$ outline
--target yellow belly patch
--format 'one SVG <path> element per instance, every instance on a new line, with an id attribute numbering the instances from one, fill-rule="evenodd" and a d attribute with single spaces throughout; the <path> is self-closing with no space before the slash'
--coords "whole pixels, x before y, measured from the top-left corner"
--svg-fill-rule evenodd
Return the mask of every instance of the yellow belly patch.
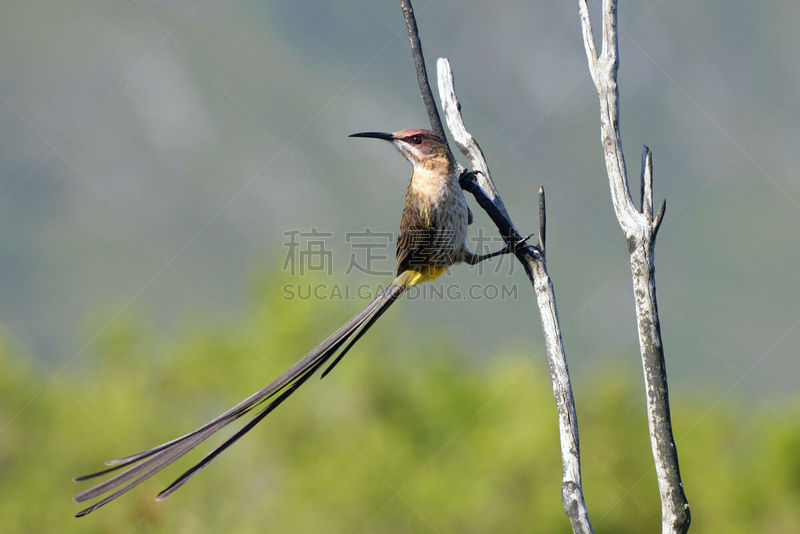
<path id="1" fill-rule="evenodd" d="M 418 270 L 407 270 L 397 277 L 394 283 L 404 284 L 409 288 L 424 282 L 434 280 L 444 273 L 450 266 L 429 266 Z"/>

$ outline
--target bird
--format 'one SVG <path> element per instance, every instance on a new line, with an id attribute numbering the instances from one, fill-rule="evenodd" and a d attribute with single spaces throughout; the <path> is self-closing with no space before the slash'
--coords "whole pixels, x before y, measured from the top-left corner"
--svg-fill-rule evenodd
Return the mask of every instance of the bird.
<path id="1" fill-rule="evenodd" d="M 173 463 L 217 432 L 242 417 L 254 413 L 253 417 L 241 428 L 180 476 L 156 497 L 160 501 L 175 492 L 275 409 L 323 366 L 330 362 L 319 378 L 324 378 L 398 298 L 411 287 L 438 278 L 450 267 L 459 263 L 474 265 L 492 257 L 512 252 L 527 238 L 490 253 L 481 255 L 470 251 L 467 242 L 467 229 L 472 220 L 472 215 L 459 182 L 459 170 L 445 139 L 428 129 L 408 129 L 391 133 L 377 132 L 359 132 L 348 137 L 371 138 L 388 141 L 411 163 L 412 173 L 407 187 L 396 246 L 396 276 L 392 283 L 352 318 L 281 375 L 263 388 L 195 430 L 175 439 L 138 453 L 106 462 L 107 468 L 92 474 L 76 477 L 75 482 L 85 481 L 121 470 L 118 474 L 73 496 L 74 502 L 85 502 L 101 498 L 77 513 L 75 517 L 82 517 L 111 502 Z"/>

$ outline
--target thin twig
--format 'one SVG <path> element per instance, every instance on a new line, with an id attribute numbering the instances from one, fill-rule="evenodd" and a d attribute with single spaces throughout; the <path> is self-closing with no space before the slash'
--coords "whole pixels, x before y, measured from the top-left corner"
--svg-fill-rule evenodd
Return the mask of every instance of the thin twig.
<path id="1" fill-rule="evenodd" d="M 642 152 L 641 173 L 641 197 L 642 201 L 641 212 L 652 220 L 653 214 L 653 193 L 652 170 L 652 153 L 648 147 L 644 144 Z"/>
<path id="2" fill-rule="evenodd" d="M 408 32 L 410 45 L 416 73 L 420 90 L 425 107 L 427 111 L 431 128 L 441 139 L 446 139 L 444 130 L 428 80 L 426 68 L 417 26 L 412 5 L 410 0 L 401 0 L 401 5 Z"/>
<path id="3" fill-rule="evenodd" d="M 539 243 L 543 254 L 545 253 L 546 245 L 546 207 L 545 194 L 543 185 L 540 185 L 538 192 L 539 229 Z"/>

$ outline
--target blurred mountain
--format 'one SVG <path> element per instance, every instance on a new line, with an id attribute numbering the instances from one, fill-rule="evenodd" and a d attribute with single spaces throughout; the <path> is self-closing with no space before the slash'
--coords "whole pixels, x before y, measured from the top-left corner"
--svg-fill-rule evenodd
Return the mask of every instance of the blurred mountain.
<path id="1" fill-rule="evenodd" d="M 418 94 L 402 19 L 396 2 L 172 2 L 107 0 L 102 2 L 5 2 L 0 10 L 0 317 L 6 336 L 40 362 L 46 374 L 77 367 L 113 318 L 134 317 L 168 340 L 185 324 L 236 323 L 257 279 L 283 270 L 291 230 L 330 232 L 331 281 L 344 280 L 351 250 L 347 232 L 395 232 L 409 168 L 388 146 L 345 137 L 351 132 L 425 126 L 427 119 Z M 698 387 L 768 403 L 794 390 L 799 375 L 800 285 L 795 280 L 800 251 L 792 224 L 799 215 L 800 48 L 795 28 L 799 6 L 793 1 L 742 2 L 651 1 L 621 5 L 621 120 L 630 176 L 635 180 L 642 143 L 654 150 L 656 192 L 669 200 L 656 257 L 662 327 L 673 391 L 686 392 Z M 521 230 L 536 230 L 536 189 L 544 183 L 548 196 L 548 254 L 571 368 L 587 382 L 598 368 L 629 361 L 618 373 L 637 376 L 638 356 L 626 247 L 612 213 L 600 148 L 597 98 L 587 72 L 574 3 L 474 2 L 417 2 L 415 7 L 430 68 L 438 56 L 450 57 L 467 124 L 484 148 L 504 200 Z M 456 299 L 404 303 L 413 324 L 462 338 L 464 358 L 483 359 L 501 350 L 542 345 L 538 315 L 522 271 L 496 273 L 460 267 L 442 283 L 464 289 L 477 285 L 518 286 L 516 300 Z M 479 213 L 472 231 L 495 235 L 490 222 Z M 384 284 L 387 277 L 352 274 L 354 283 Z M 391 246 L 380 268 L 392 271 Z"/>

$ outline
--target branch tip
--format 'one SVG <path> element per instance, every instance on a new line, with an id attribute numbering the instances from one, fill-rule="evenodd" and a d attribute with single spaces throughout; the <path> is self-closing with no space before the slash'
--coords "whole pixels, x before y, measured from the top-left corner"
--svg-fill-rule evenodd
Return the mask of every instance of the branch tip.
<path id="1" fill-rule="evenodd" d="M 653 221 L 653 192 L 652 169 L 652 151 L 645 145 L 643 145 L 642 153 L 641 172 L 641 212 L 646 216 L 649 221 Z"/>
<path id="2" fill-rule="evenodd" d="M 546 243 L 546 210 L 545 193 L 543 185 L 540 185 L 538 191 L 538 202 L 539 224 L 539 242 L 542 253 L 545 253 Z"/>
<path id="3" fill-rule="evenodd" d="M 591 74 L 594 80 L 596 73 L 598 59 L 591 22 L 588 9 L 587 0 L 578 0 L 584 46 Z"/>
<path id="4" fill-rule="evenodd" d="M 448 128 L 453 139 L 461 152 L 468 158 L 471 169 L 481 171 L 477 178 L 480 186 L 496 205 L 504 217 L 509 218 L 505 207 L 494 184 L 482 150 L 477 142 L 467 129 L 460 111 L 461 106 L 455 93 L 454 84 L 454 78 L 449 60 L 445 58 L 439 58 L 437 65 L 438 88 L 443 110 Z"/>
<path id="5" fill-rule="evenodd" d="M 603 34 L 602 55 L 609 60 L 608 64 L 614 74 L 616 70 L 618 51 L 617 26 L 617 0 L 603 0 Z"/>
<path id="6" fill-rule="evenodd" d="M 662 203 L 653 223 L 653 229 L 652 231 L 653 235 L 656 235 L 659 229 L 663 219 L 665 213 L 666 205 L 666 197 Z"/>
<path id="7" fill-rule="evenodd" d="M 418 82 L 422 98 L 428 115 L 431 128 L 440 138 L 446 140 L 444 129 L 438 111 L 429 83 L 417 25 L 412 5 L 410 0 L 401 0 L 401 6 L 408 32 L 411 50 Z"/>

